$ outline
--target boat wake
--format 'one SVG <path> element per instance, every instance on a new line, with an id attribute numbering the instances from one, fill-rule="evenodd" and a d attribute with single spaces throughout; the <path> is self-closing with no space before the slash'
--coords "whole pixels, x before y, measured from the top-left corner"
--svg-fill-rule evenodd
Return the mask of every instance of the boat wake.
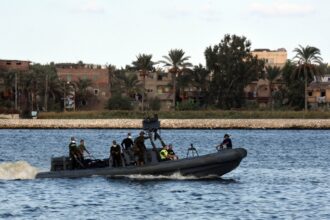
<path id="1" fill-rule="evenodd" d="M 28 162 L 24 161 L 19 161 L 15 162 L 12 162 L 0 163 L 0 180 L 8 180 L 27 179 L 34 179 L 38 171 L 36 167 L 31 166 Z"/>
<path id="2" fill-rule="evenodd" d="M 142 175 L 138 174 L 134 175 L 123 175 L 117 176 L 119 175 L 109 177 L 109 178 L 114 179 L 126 179 L 124 178 L 135 180 L 141 180 L 145 181 L 152 180 L 205 180 L 216 179 L 220 179 L 220 177 L 216 176 L 197 177 L 195 176 L 183 176 L 178 172 L 171 175 Z"/>

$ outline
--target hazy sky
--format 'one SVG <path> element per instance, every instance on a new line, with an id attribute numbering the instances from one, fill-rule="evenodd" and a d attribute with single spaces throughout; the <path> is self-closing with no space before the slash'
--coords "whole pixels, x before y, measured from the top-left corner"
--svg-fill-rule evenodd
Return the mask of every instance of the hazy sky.
<path id="1" fill-rule="evenodd" d="M 60 62 L 76 62 L 82 59 L 85 63 L 106 64 L 112 64 L 118 67 L 131 63 L 139 53 L 153 54 L 153 61 L 158 61 L 171 49 L 178 48 L 182 49 L 190 56 L 192 64 L 205 63 L 204 51 L 207 46 L 218 44 L 226 33 L 246 36 L 252 43 L 252 48 L 263 48 L 276 49 L 284 47 L 288 52 L 288 58 L 293 58 L 292 50 L 300 44 L 304 46 L 308 45 L 318 47 L 321 51 L 324 61 L 330 63 L 330 30 L 329 26 L 330 18 L 330 1 L 326 0 L 233 0 L 229 1 L 221 0 L 0 0 L 0 59 L 15 59 L 28 60 L 39 63 Z"/>

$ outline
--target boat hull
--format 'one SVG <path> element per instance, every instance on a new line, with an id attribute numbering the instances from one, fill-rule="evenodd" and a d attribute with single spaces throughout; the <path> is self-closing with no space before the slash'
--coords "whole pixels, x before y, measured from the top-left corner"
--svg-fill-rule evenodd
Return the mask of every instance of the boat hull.
<path id="1" fill-rule="evenodd" d="M 143 166 L 131 166 L 115 168 L 111 167 L 89 169 L 67 170 L 45 172 L 41 172 L 36 175 L 36 178 L 75 178 L 97 176 L 104 176 L 109 177 L 113 176 L 140 175 L 170 175 L 175 173 L 179 173 L 184 176 L 194 176 L 198 177 L 217 176 L 221 176 L 233 170 L 238 167 L 242 159 L 247 156 L 247 151 L 241 147 L 236 149 L 228 149 L 220 151 L 219 152 L 202 156 L 169 161 L 148 164 Z"/>

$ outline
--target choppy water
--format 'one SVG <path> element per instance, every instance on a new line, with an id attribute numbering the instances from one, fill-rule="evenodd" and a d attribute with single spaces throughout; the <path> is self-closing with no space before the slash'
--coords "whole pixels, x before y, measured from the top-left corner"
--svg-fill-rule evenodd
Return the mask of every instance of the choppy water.
<path id="1" fill-rule="evenodd" d="M 169 177 L 139 176 L 111 179 L 100 177 L 73 179 L 31 179 L 37 170 L 48 170 L 50 165 L 50 157 L 68 154 L 67 144 L 70 137 L 85 138 L 87 147 L 97 159 L 107 157 L 109 153 L 109 146 L 112 140 L 120 141 L 129 130 L 0 130 L 0 219 L 134 219 L 275 219 L 330 219 L 330 135 L 329 130 L 170 130 L 165 130 L 161 133 L 165 140 L 171 140 L 178 155 L 185 158 L 187 147 L 192 143 L 198 148 L 200 155 L 216 151 L 214 147 L 226 132 L 232 134 L 234 146 L 246 147 L 248 155 L 237 169 L 221 178 L 211 179 L 198 179 L 191 177 L 183 177 L 178 174 Z M 138 130 L 130 130 L 136 136 Z M 9 179 L 25 179 L 23 180 L 7 180 Z"/>

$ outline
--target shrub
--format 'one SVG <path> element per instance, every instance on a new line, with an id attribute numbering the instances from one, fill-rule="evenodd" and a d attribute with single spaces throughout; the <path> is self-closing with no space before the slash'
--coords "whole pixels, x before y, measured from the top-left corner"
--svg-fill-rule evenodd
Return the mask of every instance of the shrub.
<path id="1" fill-rule="evenodd" d="M 159 98 L 157 97 L 149 99 L 149 108 L 154 111 L 159 111 L 161 107 L 161 102 Z"/>
<path id="2" fill-rule="evenodd" d="M 195 110 L 199 110 L 199 104 L 198 102 L 194 102 L 194 100 L 186 100 L 188 101 L 184 101 L 177 104 L 176 109 L 180 111 Z"/>
<path id="3" fill-rule="evenodd" d="M 110 110 L 132 110 L 133 108 L 132 104 L 131 103 L 131 99 L 127 97 L 124 97 L 120 95 L 115 95 L 109 99 L 107 104 L 106 108 Z"/>

